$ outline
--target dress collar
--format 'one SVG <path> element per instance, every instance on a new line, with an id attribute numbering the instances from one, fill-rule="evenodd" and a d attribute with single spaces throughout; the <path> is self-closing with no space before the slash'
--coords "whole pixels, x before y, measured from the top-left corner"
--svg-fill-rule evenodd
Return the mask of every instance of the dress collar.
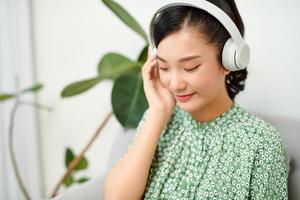
<path id="1" fill-rule="evenodd" d="M 191 116 L 189 112 L 184 111 L 177 106 L 176 106 L 182 113 L 184 117 L 184 124 L 188 126 L 192 126 L 192 128 L 202 128 L 206 129 L 214 127 L 217 125 L 220 126 L 222 126 L 229 122 L 238 111 L 240 107 L 239 104 L 234 101 L 233 100 L 233 105 L 228 109 L 220 115 L 215 118 L 214 119 L 209 121 L 203 122 L 198 121 Z"/>

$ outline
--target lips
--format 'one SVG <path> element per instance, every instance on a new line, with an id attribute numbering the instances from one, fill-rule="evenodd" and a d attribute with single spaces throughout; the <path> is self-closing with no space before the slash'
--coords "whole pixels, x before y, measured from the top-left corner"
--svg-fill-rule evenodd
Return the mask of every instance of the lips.
<path id="1" fill-rule="evenodd" d="M 176 95 L 176 99 L 179 101 L 184 102 L 188 101 L 195 93 L 191 93 L 193 94 L 181 95 Z"/>

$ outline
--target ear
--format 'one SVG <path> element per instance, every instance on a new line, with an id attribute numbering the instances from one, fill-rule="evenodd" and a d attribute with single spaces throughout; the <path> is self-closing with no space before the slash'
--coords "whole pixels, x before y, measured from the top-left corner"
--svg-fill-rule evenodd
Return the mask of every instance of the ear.
<path id="1" fill-rule="evenodd" d="M 223 69 L 223 73 L 224 75 L 228 75 L 231 71 L 224 68 Z"/>

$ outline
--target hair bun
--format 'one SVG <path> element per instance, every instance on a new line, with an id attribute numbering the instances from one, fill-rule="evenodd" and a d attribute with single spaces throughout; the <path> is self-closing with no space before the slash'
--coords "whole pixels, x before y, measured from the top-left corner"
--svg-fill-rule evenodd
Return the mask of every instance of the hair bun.
<path id="1" fill-rule="evenodd" d="M 226 83 L 226 87 L 228 94 L 232 100 L 233 99 L 235 98 L 235 97 L 239 92 L 244 90 L 245 86 L 245 80 L 247 77 L 248 72 L 247 71 L 247 67 L 246 69 L 238 71 L 232 71 L 227 75 L 226 75 L 225 79 Z"/>

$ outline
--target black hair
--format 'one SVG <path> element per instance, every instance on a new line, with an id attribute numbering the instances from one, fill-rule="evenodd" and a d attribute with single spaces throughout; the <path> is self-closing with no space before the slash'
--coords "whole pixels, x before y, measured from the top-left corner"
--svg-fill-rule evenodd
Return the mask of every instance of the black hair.
<path id="1" fill-rule="evenodd" d="M 226 29 L 217 19 L 207 12 L 203 10 L 197 8 L 186 6 L 174 6 L 165 9 L 161 11 L 157 18 L 151 25 L 153 32 L 153 37 L 156 48 L 161 40 L 170 34 L 180 30 L 186 26 L 190 26 L 195 27 L 202 33 L 207 40 L 209 44 L 215 45 L 218 49 L 217 58 L 220 63 L 222 63 L 222 51 L 225 43 L 230 37 L 230 35 Z M 247 68 L 237 71 L 232 71 L 227 75 L 225 77 L 225 83 L 228 94 L 233 101 L 235 97 L 240 91 L 244 90 L 245 84 L 245 80 L 247 77 Z M 217 6 L 225 12 L 232 20 L 236 25 L 242 36 L 244 36 L 244 25 L 234 0 L 206 0 Z"/>

